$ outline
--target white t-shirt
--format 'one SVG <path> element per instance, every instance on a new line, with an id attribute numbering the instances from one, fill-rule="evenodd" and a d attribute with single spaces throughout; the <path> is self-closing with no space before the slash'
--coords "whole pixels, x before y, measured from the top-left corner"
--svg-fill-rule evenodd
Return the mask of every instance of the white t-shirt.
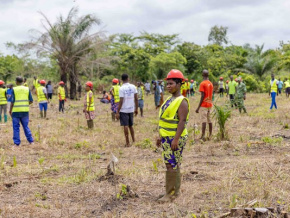
<path id="1" fill-rule="evenodd" d="M 146 90 L 150 90 L 150 83 L 145 83 L 145 88 Z"/>
<path id="2" fill-rule="evenodd" d="M 120 112 L 125 113 L 133 113 L 135 108 L 134 94 L 137 94 L 137 90 L 135 86 L 129 83 L 125 83 L 120 87 L 119 92 L 119 97 L 122 98 L 123 98 L 123 102 L 122 107 L 120 111 Z"/>

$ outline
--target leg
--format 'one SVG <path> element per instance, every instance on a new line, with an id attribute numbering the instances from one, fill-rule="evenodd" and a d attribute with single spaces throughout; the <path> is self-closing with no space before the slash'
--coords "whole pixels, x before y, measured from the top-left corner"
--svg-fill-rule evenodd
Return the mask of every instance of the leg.
<path id="1" fill-rule="evenodd" d="M 61 112 L 62 105 L 62 101 L 60 99 L 59 101 L 59 112 Z"/>
<path id="2" fill-rule="evenodd" d="M 62 111 L 64 114 L 64 106 L 65 102 L 66 101 L 62 100 Z"/>
<path id="3" fill-rule="evenodd" d="M 129 128 L 132 139 L 133 142 L 135 142 L 135 136 L 133 126 L 130 126 Z"/>
<path id="4" fill-rule="evenodd" d="M 8 119 L 7 112 L 7 105 L 8 104 L 4 105 L 4 122 L 6 123 Z"/>
<path id="5" fill-rule="evenodd" d="M 2 115 L 3 105 L 0 105 L 0 122 L 2 122 Z"/>
<path id="6" fill-rule="evenodd" d="M 43 118 L 43 110 L 44 106 L 43 108 L 43 103 L 39 103 L 40 115 L 41 118 Z"/>
<path id="7" fill-rule="evenodd" d="M 32 136 L 32 134 L 28 126 L 29 122 L 29 114 L 28 116 L 21 118 L 20 121 L 23 127 L 25 135 L 29 143 L 35 142 L 34 141 L 34 140 Z"/>
<path id="8" fill-rule="evenodd" d="M 143 117 L 143 108 L 140 108 L 141 117 Z"/>
<path id="9" fill-rule="evenodd" d="M 20 145 L 21 142 L 20 137 L 20 118 L 14 117 L 12 118 L 13 130 L 13 140 L 15 145 Z"/>
<path id="10" fill-rule="evenodd" d="M 124 132 L 126 143 L 126 147 L 129 147 L 130 144 L 129 139 L 129 135 L 128 126 L 124 126 Z"/>
<path id="11" fill-rule="evenodd" d="M 274 101 L 274 96 L 275 92 L 271 92 L 271 101 L 272 99 L 271 103 L 270 110 L 273 108 L 275 100 Z"/>
<path id="12" fill-rule="evenodd" d="M 205 138 L 206 124 L 207 123 L 202 123 L 202 134 L 201 139 L 204 140 Z"/>
<path id="13" fill-rule="evenodd" d="M 133 119 L 134 115 L 135 114 L 131 113 L 129 115 L 129 126 L 131 137 L 132 137 L 132 141 L 135 142 L 135 136 L 133 126 Z"/>

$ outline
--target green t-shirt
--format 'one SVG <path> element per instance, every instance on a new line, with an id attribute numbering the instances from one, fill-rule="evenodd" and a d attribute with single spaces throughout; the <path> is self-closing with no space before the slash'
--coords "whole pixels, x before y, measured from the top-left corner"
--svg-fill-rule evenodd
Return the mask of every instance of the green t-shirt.
<path id="1" fill-rule="evenodd" d="M 233 81 L 230 81 L 228 84 L 229 90 L 229 94 L 235 94 L 236 90 L 237 82 Z"/>

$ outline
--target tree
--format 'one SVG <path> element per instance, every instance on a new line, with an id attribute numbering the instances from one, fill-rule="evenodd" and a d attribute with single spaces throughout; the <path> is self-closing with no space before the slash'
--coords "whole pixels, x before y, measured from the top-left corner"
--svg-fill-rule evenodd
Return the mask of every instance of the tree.
<path id="1" fill-rule="evenodd" d="M 17 56 L 13 55 L 12 56 L 9 55 L 5 56 L 0 56 L 0 78 L 2 78 L 6 83 L 8 79 L 12 77 L 13 74 L 19 73 L 22 71 L 23 67 L 23 65 L 21 61 Z"/>
<path id="2" fill-rule="evenodd" d="M 220 26 L 220 27 L 216 25 L 211 28 L 208 38 L 208 41 L 221 46 L 224 42 L 224 44 L 228 44 L 228 40 L 227 33 L 228 27 Z"/>
<path id="3" fill-rule="evenodd" d="M 45 32 L 35 31 L 39 36 L 35 38 L 30 43 L 26 43 L 24 47 L 38 50 L 37 53 L 40 57 L 50 57 L 56 61 L 60 69 L 60 79 L 66 83 L 68 77 L 70 84 L 70 98 L 74 99 L 76 95 L 76 84 L 78 80 L 79 64 L 86 55 L 90 54 L 97 46 L 99 44 L 105 42 L 104 37 L 100 32 L 97 32 L 90 34 L 90 30 L 96 25 L 99 25 L 101 21 L 92 14 L 88 14 L 84 16 L 78 17 L 78 8 L 72 8 L 66 17 L 60 16 L 54 24 L 49 20 L 47 16 L 41 13 L 44 19 L 43 27 Z"/>

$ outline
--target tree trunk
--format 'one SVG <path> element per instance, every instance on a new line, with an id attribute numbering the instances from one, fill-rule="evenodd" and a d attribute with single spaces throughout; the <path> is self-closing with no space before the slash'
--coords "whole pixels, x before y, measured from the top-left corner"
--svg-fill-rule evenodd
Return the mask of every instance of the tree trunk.
<path id="1" fill-rule="evenodd" d="M 68 93 L 67 78 L 67 72 L 66 68 L 62 65 L 60 65 L 60 76 L 61 74 L 60 78 L 62 82 L 63 81 L 65 84 L 65 88 L 66 98 L 68 98 Z"/>
<path id="2" fill-rule="evenodd" d="M 70 71 L 69 77 L 70 85 L 70 99 L 74 100 L 75 98 L 76 100 L 77 84 L 77 78 L 75 70 L 76 68 L 74 65 Z"/>

